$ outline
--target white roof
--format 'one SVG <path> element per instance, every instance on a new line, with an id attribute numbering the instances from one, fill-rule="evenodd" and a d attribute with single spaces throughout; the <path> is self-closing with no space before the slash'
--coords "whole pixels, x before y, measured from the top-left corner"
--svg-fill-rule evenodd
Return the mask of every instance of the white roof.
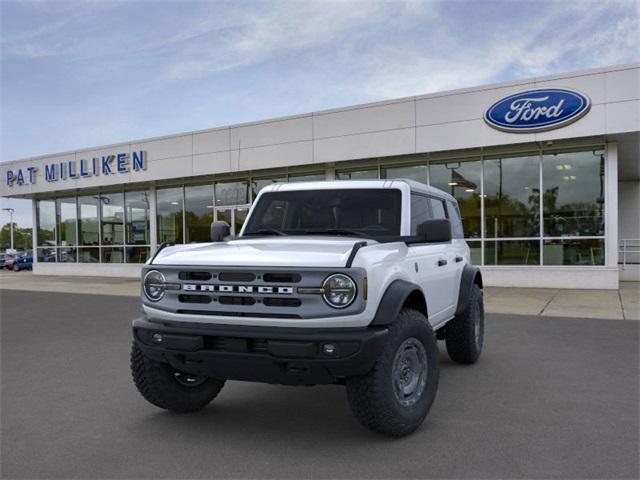
<path id="1" fill-rule="evenodd" d="M 457 203 L 454 197 L 444 191 L 411 179 L 394 179 L 392 180 L 346 180 L 324 181 L 281 183 L 274 183 L 263 188 L 260 193 L 266 193 L 276 191 L 326 190 L 345 189 L 389 189 L 394 188 L 404 190 L 408 186 L 411 191 L 434 195 Z"/>

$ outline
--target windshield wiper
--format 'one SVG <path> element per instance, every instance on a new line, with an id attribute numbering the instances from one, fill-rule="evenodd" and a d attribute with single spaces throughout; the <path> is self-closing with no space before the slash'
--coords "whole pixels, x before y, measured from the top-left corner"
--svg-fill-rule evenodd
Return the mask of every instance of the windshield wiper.
<path id="1" fill-rule="evenodd" d="M 269 235 L 282 236 L 286 236 L 287 234 L 279 230 L 275 229 L 262 229 L 252 232 L 248 232 L 244 233 L 244 236 L 255 235 Z"/>
<path id="2" fill-rule="evenodd" d="M 355 230 L 338 228 L 328 228 L 330 229 L 306 230 L 303 232 L 306 234 L 320 234 L 337 235 L 354 236 L 366 238 L 370 238 L 366 233 Z"/>

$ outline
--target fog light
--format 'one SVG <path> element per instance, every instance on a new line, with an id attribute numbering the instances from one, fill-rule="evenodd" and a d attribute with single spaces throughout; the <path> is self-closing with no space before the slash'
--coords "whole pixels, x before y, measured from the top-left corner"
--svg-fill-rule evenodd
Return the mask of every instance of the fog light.
<path id="1" fill-rule="evenodd" d="M 157 333 L 154 333 L 152 337 L 152 342 L 157 344 L 162 343 L 163 339 L 163 337 L 161 334 Z"/>
<path id="2" fill-rule="evenodd" d="M 336 348 L 334 344 L 324 344 L 323 347 L 323 351 L 325 354 L 332 355 L 336 352 Z"/>

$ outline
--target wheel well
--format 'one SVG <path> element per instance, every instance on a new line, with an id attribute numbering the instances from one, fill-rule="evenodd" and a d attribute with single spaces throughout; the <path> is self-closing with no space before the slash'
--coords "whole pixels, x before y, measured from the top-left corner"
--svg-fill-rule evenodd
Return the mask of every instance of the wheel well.
<path id="1" fill-rule="evenodd" d="M 476 275 L 474 277 L 474 283 L 481 289 L 483 289 L 483 282 L 481 273 L 478 271 Z"/>
<path id="2" fill-rule="evenodd" d="M 416 310 L 422 313 L 428 318 L 427 306 L 424 296 L 420 290 L 413 290 L 406 298 L 403 304 L 403 308 L 408 308 Z"/>

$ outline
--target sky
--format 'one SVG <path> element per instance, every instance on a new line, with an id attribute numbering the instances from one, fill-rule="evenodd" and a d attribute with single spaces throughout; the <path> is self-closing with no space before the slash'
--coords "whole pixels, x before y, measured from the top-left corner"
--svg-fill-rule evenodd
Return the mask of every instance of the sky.
<path id="1" fill-rule="evenodd" d="M 456 1 L 204 1 L 55 1 L 0 1 L 1 30 L 0 95 L 0 161 L 257 120 L 348 105 L 640 60 L 640 0 L 601 1 Z M 30 202 L 2 199 L 2 207 L 16 207 L 18 224 L 31 225 Z M 0 211 L 0 225 L 8 222 L 8 212 Z"/>

